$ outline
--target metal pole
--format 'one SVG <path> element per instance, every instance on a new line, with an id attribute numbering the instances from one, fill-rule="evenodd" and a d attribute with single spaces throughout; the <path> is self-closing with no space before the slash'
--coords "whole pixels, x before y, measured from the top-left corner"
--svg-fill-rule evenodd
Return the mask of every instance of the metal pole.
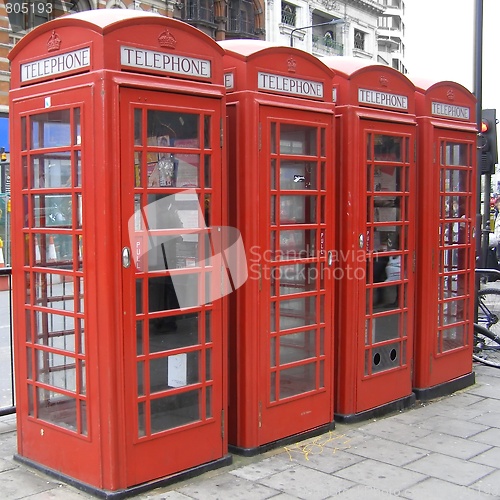
<path id="1" fill-rule="evenodd" d="M 482 217 L 482 205 L 481 201 L 482 191 L 482 185 L 481 165 L 482 159 L 481 150 L 478 148 L 476 152 L 477 156 L 476 181 L 477 181 L 476 190 L 476 256 L 478 260 L 477 265 L 482 268 L 486 267 L 486 260 L 489 243 L 489 203 L 491 176 L 487 175 L 484 179 L 485 183 L 484 202 L 484 213 Z M 482 111 L 482 60 L 483 38 L 483 0 L 476 0 L 475 9 L 475 41 L 474 64 L 474 94 L 476 98 L 476 118 L 478 130 L 481 131 Z M 486 221 L 488 221 L 488 231 L 486 231 Z"/>

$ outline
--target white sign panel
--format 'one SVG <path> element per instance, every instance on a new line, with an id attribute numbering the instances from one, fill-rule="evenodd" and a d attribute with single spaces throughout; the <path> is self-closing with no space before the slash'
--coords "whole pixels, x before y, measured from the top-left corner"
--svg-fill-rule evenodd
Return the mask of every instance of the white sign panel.
<path id="1" fill-rule="evenodd" d="M 120 46 L 120 50 L 121 62 L 122 66 L 151 70 L 161 71 L 167 73 L 178 74 L 197 77 L 211 78 L 211 61 L 172 54 L 164 52 L 158 52 L 150 50 L 124 46 Z"/>
<path id="2" fill-rule="evenodd" d="M 358 99 L 359 103 L 372 104 L 396 109 L 407 110 L 408 108 L 408 100 L 407 96 L 377 91 L 359 88 L 358 91 Z"/>
<path id="3" fill-rule="evenodd" d="M 187 353 L 181 353 L 176 355 L 172 355 L 168 357 L 168 369 L 167 382 L 170 387 L 182 387 L 187 385 Z"/>
<path id="4" fill-rule="evenodd" d="M 455 118 L 470 120 L 470 108 L 466 107 L 437 102 L 432 102 L 432 109 L 431 111 L 432 115 Z"/>
<path id="5" fill-rule="evenodd" d="M 25 82 L 41 78 L 45 78 L 88 67 L 90 67 L 90 47 L 85 48 L 69 52 L 27 63 L 21 64 L 21 82 Z"/>
<path id="6" fill-rule="evenodd" d="M 287 94 L 298 95 L 321 98 L 323 97 L 323 83 L 312 81 L 260 72 L 258 74 L 258 88 L 261 90 L 268 90 L 275 91 Z"/>

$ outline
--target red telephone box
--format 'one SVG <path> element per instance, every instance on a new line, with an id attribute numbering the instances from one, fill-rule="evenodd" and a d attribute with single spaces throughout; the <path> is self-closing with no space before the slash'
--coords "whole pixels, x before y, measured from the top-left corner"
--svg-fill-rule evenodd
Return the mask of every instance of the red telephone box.
<path id="1" fill-rule="evenodd" d="M 337 281 L 336 308 L 337 316 L 335 414 L 336 420 L 355 421 L 413 404 L 412 382 L 415 236 L 415 150 L 416 122 L 414 112 L 414 86 L 405 76 L 391 68 L 351 58 L 325 57 L 322 61 L 336 72 L 333 82 L 336 98 L 336 142 L 339 192 L 338 261 L 342 271 Z"/>
<path id="2" fill-rule="evenodd" d="M 210 37 L 184 23 L 155 14 L 126 10 L 94 10 L 64 17 L 44 24 L 25 36 L 12 51 L 11 132 L 14 310 L 19 458 L 92 491 L 140 490 L 181 475 L 228 463 L 225 429 L 226 388 L 225 300 L 210 295 L 212 283 L 220 283 L 211 242 L 211 229 L 225 222 L 225 157 L 222 153 L 222 121 L 225 109 L 221 49 Z"/>
<path id="3" fill-rule="evenodd" d="M 227 96 L 228 166 L 230 201 L 230 224 L 240 229 L 244 240 L 249 273 L 246 283 L 231 297 L 230 351 L 229 444 L 236 452 L 251 455 L 291 439 L 320 432 L 333 427 L 333 361 L 332 357 L 333 325 L 332 305 L 334 281 L 329 278 L 335 229 L 333 179 L 334 166 L 332 145 L 334 107 L 331 90 L 332 72 L 309 53 L 286 47 L 269 46 L 266 42 L 234 40 L 219 43 L 225 49 L 224 66 Z"/>
<path id="4" fill-rule="evenodd" d="M 472 364 L 475 277 L 474 273 L 475 239 L 476 133 L 475 98 L 467 89 L 453 82 L 423 83 L 415 81 L 419 145 L 418 154 L 418 179 L 417 278 L 416 298 L 414 391 L 418 399 L 428 399 L 450 393 L 474 383 Z"/>

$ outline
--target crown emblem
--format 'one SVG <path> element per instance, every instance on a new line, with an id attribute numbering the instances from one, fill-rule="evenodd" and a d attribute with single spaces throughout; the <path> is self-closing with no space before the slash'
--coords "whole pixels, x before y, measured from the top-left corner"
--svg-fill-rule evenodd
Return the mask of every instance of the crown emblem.
<path id="1" fill-rule="evenodd" d="M 160 34 L 158 38 L 160 46 L 169 48 L 174 49 L 176 46 L 177 41 L 176 40 L 174 36 L 167 30 L 165 30 Z"/>
<path id="2" fill-rule="evenodd" d="M 288 66 L 288 71 L 294 73 L 296 72 L 296 67 L 297 63 L 295 59 L 292 57 L 290 57 L 287 62 Z"/>
<path id="3" fill-rule="evenodd" d="M 60 49 L 61 41 L 60 37 L 55 33 L 55 30 L 53 30 L 51 35 L 48 41 L 47 42 L 47 48 L 48 52 L 56 51 Z"/>
<path id="4" fill-rule="evenodd" d="M 447 96 L 450 101 L 453 101 L 455 99 L 455 95 L 453 89 L 449 89 L 447 92 Z"/>
<path id="5" fill-rule="evenodd" d="M 389 83 L 389 81 L 385 76 L 381 76 L 379 80 L 380 84 L 384 87 L 388 87 Z"/>

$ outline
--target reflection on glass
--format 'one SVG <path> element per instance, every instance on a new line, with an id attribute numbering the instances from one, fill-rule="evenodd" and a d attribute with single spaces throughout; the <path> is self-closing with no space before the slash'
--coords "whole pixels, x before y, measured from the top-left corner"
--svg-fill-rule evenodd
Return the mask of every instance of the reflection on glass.
<path id="1" fill-rule="evenodd" d="M 73 431 L 77 431 L 77 414 L 76 399 L 51 390 L 37 388 L 36 391 L 38 403 L 38 419 L 48 422 Z"/>
<path id="2" fill-rule="evenodd" d="M 200 420 L 200 390 L 193 390 L 170 396 L 158 398 L 151 400 L 151 432 L 155 433 L 181 426 Z"/>
<path id="3" fill-rule="evenodd" d="M 312 358 L 316 356 L 316 330 L 309 330 L 302 332 L 280 336 L 280 356 L 279 361 L 280 365 Z"/>
<path id="4" fill-rule="evenodd" d="M 275 268 L 274 277 L 279 277 L 280 286 L 279 289 L 280 296 L 309 291 L 316 290 L 318 286 L 319 271 L 318 270 L 317 264 L 296 264 L 292 265 L 288 265 Z"/>
<path id="5" fill-rule="evenodd" d="M 468 156 L 468 145 L 464 143 L 444 142 L 441 145 L 441 151 L 442 155 L 441 160 L 442 165 L 457 166 L 465 166 L 469 165 Z"/>
<path id="6" fill-rule="evenodd" d="M 292 368 L 279 370 L 279 395 L 280 399 L 283 399 L 314 390 L 316 389 L 316 367 L 315 363 L 309 363 L 304 365 Z"/>
<path id="7" fill-rule="evenodd" d="M 50 188 L 71 187 L 72 183 L 71 176 L 71 156 L 69 152 L 64 152 L 60 153 L 52 153 L 44 155 L 32 156 L 31 172 L 32 178 L 31 180 L 32 188 Z"/>
<path id="8" fill-rule="evenodd" d="M 282 123 L 280 126 L 280 154 L 303 155 L 317 155 L 317 129 L 314 127 L 301 126 L 296 124 L 286 124 Z"/>
<path id="9" fill-rule="evenodd" d="M 282 195 L 280 198 L 280 221 L 282 224 L 293 223 L 316 223 L 316 197 L 312 196 L 288 196 Z"/>
<path id="10" fill-rule="evenodd" d="M 313 257 L 315 256 L 316 241 L 316 230 L 282 230 L 280 233 L 280 243 L 281 257 L 284 259 L 293 259 Z"/>
<path id="11" fill-rule="evenodd" d="M 149 320 L 149 352 L 153 353 L 165 351 L 197 345 L 201 342 L 200 336 L 201 327 L 199 317 L 199 313 L 192 313 L 190 314 L 172 315 L 154 318 Z"/>
<path id="12" fill-rule="evenodd" d="M 75 108 L 74 111 L 74 131 L 73 144 L 79 146 L 77 145 L 81 145 L 82 140 L 81 135 L 81 112 L 80 108 Z"/>
<path id="13" fill-rule="evenodd" d="M 280 164 L 280 189 L 285 190 L 297 190 L 318 189 L 317 182 L 317 166 L 315 162 L 292 161 L 282 162 Z"/>
<path id="14" fill-rule="evenodd" d="M 374 170 L 373 191 L 378 192 L 400 192 L 402 187 L 401 179 L 402 175 L 403 167 L 389 166 L 379 166 Z M 391 197 L 387 198 L 391 200 Z"/>
<path id="15" fill-rule="evenodd" d="M 70 117 L 70 109 L 63 109 L 65 110 L 54 111 L 31 116 L 31 128 L 30 132 L 31 140 L 31 149 L 67 146 L 71 146 Z"/>
<path id="16" fill-rule="evenodd" d="M 442 348 L 442 352 L 444 352 L 462 347 L 465 345 L 465 341 L 464 324 L 456 325 L 449 328 L 441 330 Z"/>
<path id="17" fill-rule="evenodd" d="M 316 304 L 316 297 L 302 297 L 304 298 L 299 298 L 281 301 L 279 307 L 280 320 L 279 325 L 280 330 L 288 329 L 317 323 Z"/>
<path id="18" fill-rule="evenodd" d="M 445 169 L 441 169 L 441 190 L 444 192 L 469 192 L 469 173 L 467 170 Z"/>
<path id="19" fill-rule="evenodd" d="M 37 381 L 61 389 L 72 392 L 76 392 L 76 361 L 74 357 L 60 354 L 53 352 L 42 351 L 38 349 L 36 351 Z"/>
<path id="20" fill-rule="evenodd" d="M 402 143 L 403 145 L 402 137 L 398 137 L 390 135 L 380 134 L 374 134 L 374 161 L 387 161 L 402 162 Z"/>

